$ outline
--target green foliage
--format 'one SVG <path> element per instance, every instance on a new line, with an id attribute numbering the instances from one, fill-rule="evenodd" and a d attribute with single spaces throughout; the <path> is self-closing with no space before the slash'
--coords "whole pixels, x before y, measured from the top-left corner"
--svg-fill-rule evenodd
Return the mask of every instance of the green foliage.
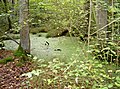
<path id="1" fill-rule="evenodd" d="M 100 63 L 99 61 L 89 60 L 82 60 L 76 59 L 74 60 L 72 59 L 66 63 L 62 61 L 61 61 L 57 58 L 52 60 L 50 61 L 52 62 L 47 62 L 44 60 L 40 59 L 37 61 L 35 60 L 37 64 L 37 68 L 34 70 L 28 73 L 21 75 L 24 76 L 28 76 L 30 80 L 26 82 L 28 85 L 34 88 L 40 89 L 42 88 L 49 89 L 47 88 L 58 89 L 64 89 L 65 87 L 73 89 L 83 89 L 81 88 L 88 89 L 118 89 L 120 84 L 120 78 L 119 76 L 120 72 L 119 68 L 117 69 L 118 68 L 114 65 L 108 65 L 108 63 Z M 114 70 L 113 68 L 114 66 Z M 110 67 L 111 66 L 113 67 Z"/>
<path id="2" fill-rule="evenodd" d="M 43 29 L 43 28 L 51 33 L 52 32 L 54 36 L 54 34 L 55 30 L 57 34 L 60 30 L 66 29 L 65 28 L 67 27 L 70 32 L 74 32 L 74 34 L 85 33 L 87 32 L 87 26 L 88 22 L 87 24 L 88 17 L 85 15 L 89 13 L 86 12 L 88 11 L 83 8 L 84 6 L 85 1 L 83 0 L 79 1 L 77 0 L 73 1 L 69 0 L 63 1 L 64 0 L 59 1 L 49 0 L 48 1 L 44 0 L 32 1 L 34 0 L 30 1 L 30 21 L 31 27 L 39 27 L 39 29 Z"/>
<path id="3" fill-rule="evenodd" d="M 58 59 L 54 59 L 49 62 L 47 62 L 43 60 L 36 61 L 37 68 L 31 72 L 30 72 L 26 74 L 30 79 L 31 80 L 27 82 L 29 83 L 31 87 L 39 89 L 43 88 L 44 89 L 66 89 L 64 88 L 71 89 L 69 88 L 76 89 L 114 89 L 112 88 L 119 89 L 120 87 L 120 70 L 116 68 L 115 64 L 113 69 L 112 70 L 113 65 L 108 65 L 108 63 L 106 62 L 101 63 L 96 60 L 83 60 L 79 59 L 79 61 L 75 56 L 73 60 L 72 58 L 67 62 L 63 62 Z M 88 39 L 84 37 L 88 30 L 89 14 L 89 4 L 88 0 L 30 0 L 30 7 L 29 11 L 30 11 L 29 21 L 31 29 L 31 33 L 35 34 L 42 31 L 44 32 L 48 32 L 47 38 L 48 37 L 52 37 L 61 36 L 66 28 L 69 33 L 70 36 L 81 36 L 79 37 L 84 40 Z M 120 40 L 119 36 L 120 34 L 119 28 L 120 26 L 120 21 L 118 21 L 109 26 L 108 27 L 108 31 L 111 33 L 105 34 L 109 36 L 108 40 L 109 39 L 113 38 L 111 42 L 102 41 L 98 44 L 92 45 L 92 53 L 94 57 L 94 59 L 103 60 L 110 62 L 120 62 L 120 46 L 118 41 Z M 0 1 L 0 28 L 2 28 L 2 34 L 0 31 L 0 35 L 1 37 L 8 28 L 8 24 L 7 17 L 10 16 L 14 15 L 14 19 L 12 19 L 14 29 L 10 29 L 12 33 L 19 33 L 19 29 L 20 29 L 17 22 L 18 20 L 17 12 L 18 8 L 17 4 L 13 7 L 15 7 L 14 11 L 8 10 L 8 13 L 5 13 L 5 10 L 3 5 Z M 110 22 L 114 19 L 120 17 L 120 3 L 116 0 L 113 6 L 112 7 L 111 3 L 108 5 L 102 0 L 100 0 L 101 5 L 105 5 L 104 6 L 108 12 L 108 22 Z M 20 46 L 19 46 L 18 50 L 15 51 L 14 55 L 21 58 L 20 62 L 18 62 L 18 66 L 21 66 L 27 58 L 26 54 Z M 91 30 L 90 34 L 96 30 L 96 19 L 95 8 L 96 0 L 93 0 L 92 16 L 91 23 Z M 3 63 L 7 63 L 12 58 L 8 58 L 4 60 L 0 60 L 2 64 Z M 102 31 L 101 31 L 102 35 L 106 32 Z M 101 37 L 101 40 L 106 40 Z"/>
<path id="4" fill-rule="evenodd" d="M 116 80 L 115 85 L 118 87 L 120 87 L 120 77 L 118 76 L 114 79 Z"/>
<path id="5" fill-rule="evenodd" d="M 100 45 L 100 43 L 93 45 L 91 45 L 92 49 L 91 51 L 92 51 L 94 58 L 95 59 L 101 60 L 104 61 L 102 60 L 110 62 L 120 63 L 120 53 L 118 53 L 118 50 L 120 50 L 120 46 L 118 45 L 114 42 L 104 42 L 103 44 L 103 41 Z"/>
<path id="6" fill-rule="evenodd" d="M 8 58 L 0 59 L 0 64 L 7 64 L 5 63 L 9 62 L 13 61 L 13 58 L 11 57 L 6 57 Z"/>

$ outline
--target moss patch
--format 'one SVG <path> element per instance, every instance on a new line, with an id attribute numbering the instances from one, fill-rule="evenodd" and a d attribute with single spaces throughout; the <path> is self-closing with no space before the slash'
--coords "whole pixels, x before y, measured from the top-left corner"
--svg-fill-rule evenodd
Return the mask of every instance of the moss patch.
<path id="1" fill-rule="evenodd" d="M 14 52 L 14 56 L 19 57 L 26 55 L 26 54 L 22 47 L 20 45 L 17 50 Z"/>
<path id="2" fill-rule="evenodd" d="M 0 64 L 7 64 L 5 63 L 9 62 L 13 61 L 13 58 L 11 56 L 0 60 Z"/>

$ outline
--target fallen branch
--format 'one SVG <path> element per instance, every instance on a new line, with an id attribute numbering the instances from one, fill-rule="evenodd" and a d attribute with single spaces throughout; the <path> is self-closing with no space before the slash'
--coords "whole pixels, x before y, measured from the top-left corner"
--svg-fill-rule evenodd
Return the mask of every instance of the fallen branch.
<path id="1" fill-rule="evenodd" d="M 19 45 L 21 43 L 18 42 L 7 34 L 8 33 L 4 33 L 4 35 L 6 35 L 9 39 L 10 37 L 10 41 L 11 40 L 18 44 Z M 0 28 L 0 32 L 3 33 L 1 30 Z"/>

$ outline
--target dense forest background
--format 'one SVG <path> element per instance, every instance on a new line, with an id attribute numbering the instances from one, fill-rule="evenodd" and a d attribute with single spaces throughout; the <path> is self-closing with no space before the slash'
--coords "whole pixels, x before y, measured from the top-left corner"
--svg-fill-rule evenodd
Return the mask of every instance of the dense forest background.
<path id="1" fill-rule="evenodd" d="M 33 64 L 38 65 L 34 71 L 29 73 L 36 75 L 32 77 L 32 82 L 37 82 L 36 84 L 32 84 L 29 79 L 29 86 L 34 87 L 38 89 L 91 89 L 118 89 L 120 86 L 120 75 L 119 77 L 120 72 L 119 68 L 120 64 L 120 1 L 118 0 L 0 0 L 0 47 L 2 51 L 5 46 L 5 40 L 11 40 L 19 45 L 18 50 L 22 50 L 22 52 L 26 54 L 30 54 L 32 49 L 31 48 L 31 44 L 30 35 L 37 35 L 38 37 L 42 37 L 41 33 L 46 33 L 46 39 L 53 38 L 65 37 L 76 38 L 78 42 L 83 48 L 82 50 L 84 58 L 82 59 L 78 56 L 66 61 L 57 59 L 52 59 L 49 61 L 38 60 L 40 61 L 38 62 L 35 61 Z M 62 51 L 62 49 L 56 49 L 53 51 Z M 47 40 L 45 44 L 49 46 L 49 42 Z M 15 40 L 20 39 L 20 42 Z M 33 59 L 37 59 L 34 56 Z M 42 80 L 39 78 L 43 77 Z M 40 79 L 41 80 L 37 80 L 37 78 Z"/>

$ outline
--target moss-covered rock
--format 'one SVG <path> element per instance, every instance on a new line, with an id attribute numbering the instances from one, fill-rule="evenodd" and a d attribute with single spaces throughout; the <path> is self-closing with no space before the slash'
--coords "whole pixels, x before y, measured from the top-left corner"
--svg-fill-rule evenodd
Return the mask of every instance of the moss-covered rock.
<path id="1" fill-rule="evenodd" d="M 55 37 L 64 36 L 68 35 L 68 31 L 69 33 L 68 29 L 64 28 L 58 28 L 57 30 L 55 29 L 48 31 L 48 34 L 46 36 L 47 38 L 51 37 Z"/>
<path id="2" fill-rule="evenodd" d="M 42 32 L 48 32 L 48 30 L 44 27 L 33 27 L 35 28 L 30 28 L 30 33 L 35 34 Z"/>

